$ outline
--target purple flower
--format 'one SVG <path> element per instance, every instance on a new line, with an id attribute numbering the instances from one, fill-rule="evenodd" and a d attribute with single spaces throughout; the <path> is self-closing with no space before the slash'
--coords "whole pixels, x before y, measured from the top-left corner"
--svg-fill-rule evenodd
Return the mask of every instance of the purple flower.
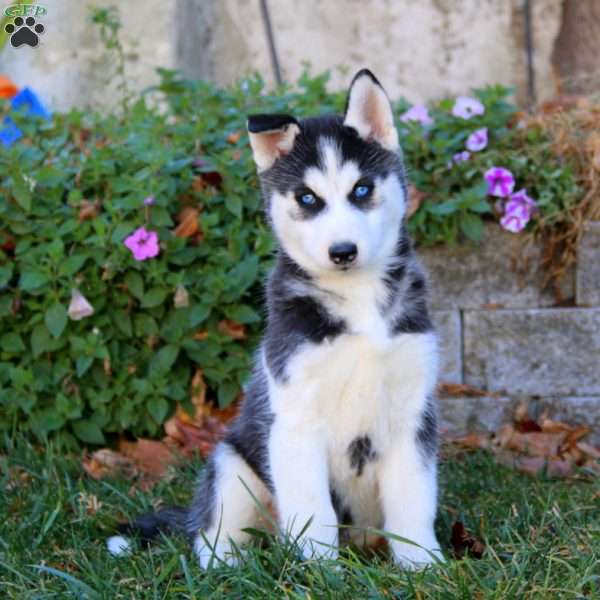
<path id="1" fill-rule="evenodd" d="M 486 148 L 488 143 L 488 131 L 486 127 L 479 129 L 470 134 L 466 142 L 466 148 L 472 152 L 480 151 Z"/>
<path id="2" fill-rule="evenodd" d="M 144 227 L 140 227 L 124 240 L 124 244 L 132 251 L 135 260 L 142 261 L 157 256 L 160 251 L 157 232 L 147 231 Z"/>
<path id="3" fill-rule="evenodd" d="M 529 219 L 523 218 L 517 214 L 509 213 L 508 212 L 501 218 L 500 222 L 501 226 L 506 230 L 515 233 L 522 231 L 528 223 Z"/>
<path id="4" fill-rule="evenodd" d="M 85 297 L 81 293 L 78 289 L 74 288 L 71 292 L 71 299 L 67 313 L 70 319 L 77 321 L 92 315 L 94 311 L 93 307 Z"/>
<path id="5" fill-rule="evenodd" d="M 469 160 L 471 155 L 470 152 L 466 151 L 462 151 L 453 155 L 452 160 L 448 162 L 447 167 L 451 169 L 453 165 L 457 163 L 464 162 Z"/>
<path id="6" fill-rule="evenodd" d="M 500 221 L 502 227 L 507 230 L 516 233 L 523 230 L 531 218 L 533 214 L 537 209 L 537 204 L 535 200 L 528 196 L 525 189 L 523 189 L 511 195 L 504 209 L 504 215 Z"/>
<path id="7" fill-rule="evenodd" d="M 428 112 L 428 108 L 424 105 L 414 105 L 408 110 L 400 116 L 400 121 L 404 122 L 415 121 L 419 122 L 423 126 L 431 125 L 433 121 Z"/>
<path id="8" fill-rule="evenodd" d="M 475 98 L 463 96 L 458 96 L 452 110 L 452 115 L 465 119 L 469 119 L 474 116 L 484 114 L 485 108 L 481 102 Z"/>
<path id="9" fill-rule="evenodd" d="M 510 195 L 514 189 L 515 181 L 511 172 L 507 169 L 500 167 L 491 167 L 484 175 L 488 185 L 488 194 L 493 196 L 502 197 L 506 197 Z"/>
<path id="10" fill-rule="evenodd" d="M 528 219 L 530 218 L 537 209 L 537 203 L 535 200 L 528 196 L 525 189 L 521 189 L 511 195 L 506 205 L 505 211 L 513 213 L 526 215 Z"/>
<path id="11" fill-rule="evenodd" d="M 146 206 L 150 206 L 154 205 L 155 201 L 155 200 L 154 196 L 149 196 L 144 199 L 143 204 Z"/>

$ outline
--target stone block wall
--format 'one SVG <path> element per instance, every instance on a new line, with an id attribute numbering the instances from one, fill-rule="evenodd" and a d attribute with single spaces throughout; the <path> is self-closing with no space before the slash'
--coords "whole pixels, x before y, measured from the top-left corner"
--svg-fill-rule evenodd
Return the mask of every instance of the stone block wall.
<path id="1" fill-rule="evenodd" d="M 579 248 L 576 268 L 565 277 L 561 289 L 564 299 L 573 299 L 568 308 L 557 307 L 553 293 L 541 290 L 543 274 L 539 267 L 541 248 L 533 244 L 523 248 L 522 239 L 495 226 L 488 226 L 483 242 L 477 246 L 421 249 L 420 256 L 428 271 L 432 290 L 432 305 L 442 352 L 442 382 L 461 383 L 488 391 L 484 397 L 440 399 L 442 429 L 458 435 L 471 431 L 496 430 L 501 423 L 510 420 L 518 404 L 525 403 L 533 418 L 544 414 L 576 424 L 587 424 L 595 428 L 591 439 L 600 443 L 600 221 L 587 225 Z M 526 271 L 515 271 L 515 266 L 530 265 Z"/>

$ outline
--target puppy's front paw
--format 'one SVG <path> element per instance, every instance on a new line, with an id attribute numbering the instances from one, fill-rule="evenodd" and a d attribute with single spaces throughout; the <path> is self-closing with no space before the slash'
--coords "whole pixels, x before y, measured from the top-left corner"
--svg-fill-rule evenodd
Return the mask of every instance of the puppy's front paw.
<path id="1" fill-rule="evenodd" d="M 412 570 L 422 569 L 431 564 L 439 563 L 444 561 L 438 542 L 434 539 L 418 545 L 395 541 L 391 545 L 392 551 L 395 562 L 404 568 Z"/>

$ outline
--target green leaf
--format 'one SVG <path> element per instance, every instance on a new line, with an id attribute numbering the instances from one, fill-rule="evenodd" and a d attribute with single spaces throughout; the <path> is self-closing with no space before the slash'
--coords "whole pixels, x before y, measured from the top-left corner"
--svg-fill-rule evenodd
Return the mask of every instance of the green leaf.
<path id="1" fill-rule="evenodd" d="M 225 407 L 231 404 L 235 398 L 240 388 L 235 384 L 229 381 L 225 381 L 220 384 L 218 388 L 218 403 L 221 408 Z"/>
<path id="2" fill-rule="evenodd" d="M 0 288 L 6 287 L 12 277 L 13 271 L 13 263 L 8 263 L 8 264 L 0 266 Z"/>
<path id="3" fill-rule="evenodd" d="M 27 291 L 31 291 L 39 288 L 46 284 L 49 280 L 49 278 L 46 274 L 39 271 L 33 270 L 24 270 L 21 275 L 19 284 L 22 290 Z"/>
<path id="4" fill-rule="evenodd" d="M 465 236 L 474 241 L 480 241 L 484 230 L 484 225 L 482 219 L 476 215 L 468 213 L 466 213 L 461 216 L 460 227 Z"/>
<path id="5" fill-rule="evenodd" d="M 64 330 L 67 323 L 68 317 L 66 308 L 61 304 L 57 303 L 52 306 L 46 311 L 44 319 L 46 325 L 53 337 L 58 338 Z"/>
<path id="6" fill-rule="evenodd" d="M 148 411 L 154 420 L 159 425 L 163 423 L 168 412 L 169 408 L 169 404 L 164 398 L 160 397 L 154 397 L 149 400 L 147 404 Z"/>
<path id="7" fill-rule="evenodd" d="M 95 422 L 90 419 L 83 419 L 72 424 L 73 431 L 77 437 L 77 438 L 86 443 L 95 444 L 105 444 L 105 439 L 101 429 Z"/>
<path id="8" fill-rule="evenodd" d="M 206 320 L 211 311 L 210 307 L 205 305 L 197 304 L 190 308 L 188 316 L 189 321 L 189 327 L 194 328 Z"/>
<path id="9" fill-rule="evenodd" d="M 155 353 L 151 361 L 150 360 L 149 370 L 150 374 L 157 374 L 161 375 L 168 372 L 177 358 L 180 349 L 174 345 L 168 344 Z"/>
<path id="10" fill-rule="evenodd" d="M 16 201 L 25 212 L 29 213 L 31 209 L 31 192 L 29 184 L 20 174 L 16 174 L 13 179 L 14 183 L 13 188 L 13 195 Z"/>
<path id="11" fill-rule="evenodd" d="M 161 305 L 165 299 L 167 295 L 167 290 L 162 288 L 155 287 L 151 289 L 144 295 L 142 299 L 141 306 L 145 308 L 152 308 Z"/>
<path id="12" fill-rule="evenodd" d="M 113 315 L 113 320 L 118 329 L 122 332 L 125 336 L 130 337 L 133 335 L 133 331 L 131 318 L 129 314 L 123 310 L 116 310 Z"/>
<path id="13" fill-rule="evenodd" d="M 144 292 L 144 287 L 143 280 L 140 274 L 135 271 L 129 271 L 125 277 L 125 282 L 128 288 L 132 295 L 138 299 L 142 299 Z"/>
<path id="14" fill-rule="evenodd" d="M 77 376 L 80 377 L 84 375 L 88 370 L 94 361 L 94 357 L 88 356 L 83 355 L 78 357 L 76 361 L 76 368 Z"/>
<path id="15" fill-rule="evenodd" d="M 21 336 L 14 332 L 10 332 L 3 335 L 0 339 L 0 346 L 4 351 L 12 353 L 19 353 L 25 351 L 25 346 L 21 337 Z"/>
<path id="16" fill-rule="evenodd" d="M 88 258 L 88 256 L 81 254 L 70 255 L 60 266 L 59 269 L 59 274 L 62 276 L 70 276 L 78 272 L 84 264 Z"/>
<path id="17" fill-rule="evenodd" d="M 31 344 L 33 355 L 36 358 L 51 348 L 51 339 L 47 328 L 44 324 L 39 324 L 33 329 L 31 337 Z"/>
<path id="18" fill-rule="evenodd" d="M 428 212 L 435 215 L 448 215 L 454 213 L 457 209 L 456 201 L 453 199 L 440 203 L 436 203 L 426 202 L 425 206 Z"/>
<path id="19" fill-rule="evenodd" d="M 261 320 L 259 314 L 248 305 L 239 305 L 228 311 L 227 312 L 227 316 L 231 319 L 239 323 L 248 324 L 258 322 Z"/>
<path id="20" fill-rule="evenodd" d="M 227 195 L 225 199 L 225 206 L 231 213 L 237 217 L 241 217 L 243 208 L 242 201 L 239 196 L 231 195 Z"/>

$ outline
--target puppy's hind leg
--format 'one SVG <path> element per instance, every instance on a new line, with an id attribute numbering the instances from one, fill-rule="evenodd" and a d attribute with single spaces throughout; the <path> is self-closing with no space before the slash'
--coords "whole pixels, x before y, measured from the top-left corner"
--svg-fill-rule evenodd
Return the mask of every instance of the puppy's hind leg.
<path id="1" fill-rule="evenodd" d="M 202 568 L 208 568 L 212 557 L 230 563 L 235 562 L 234 546 L 238 547 L 249 541 L 251 535 L 243 530 L 247 528 L 256 527 L 260 517 L 260 505 L 266 505 L 270 499 L 270 494 L 265 485 L 239 453 L 228 443 L 222 442 L 217 447 L 206 467 L 199 483 L 199 487 L 190 510 L 187 523 L 187 530 L 194 541 L 194 550 Z"/>

